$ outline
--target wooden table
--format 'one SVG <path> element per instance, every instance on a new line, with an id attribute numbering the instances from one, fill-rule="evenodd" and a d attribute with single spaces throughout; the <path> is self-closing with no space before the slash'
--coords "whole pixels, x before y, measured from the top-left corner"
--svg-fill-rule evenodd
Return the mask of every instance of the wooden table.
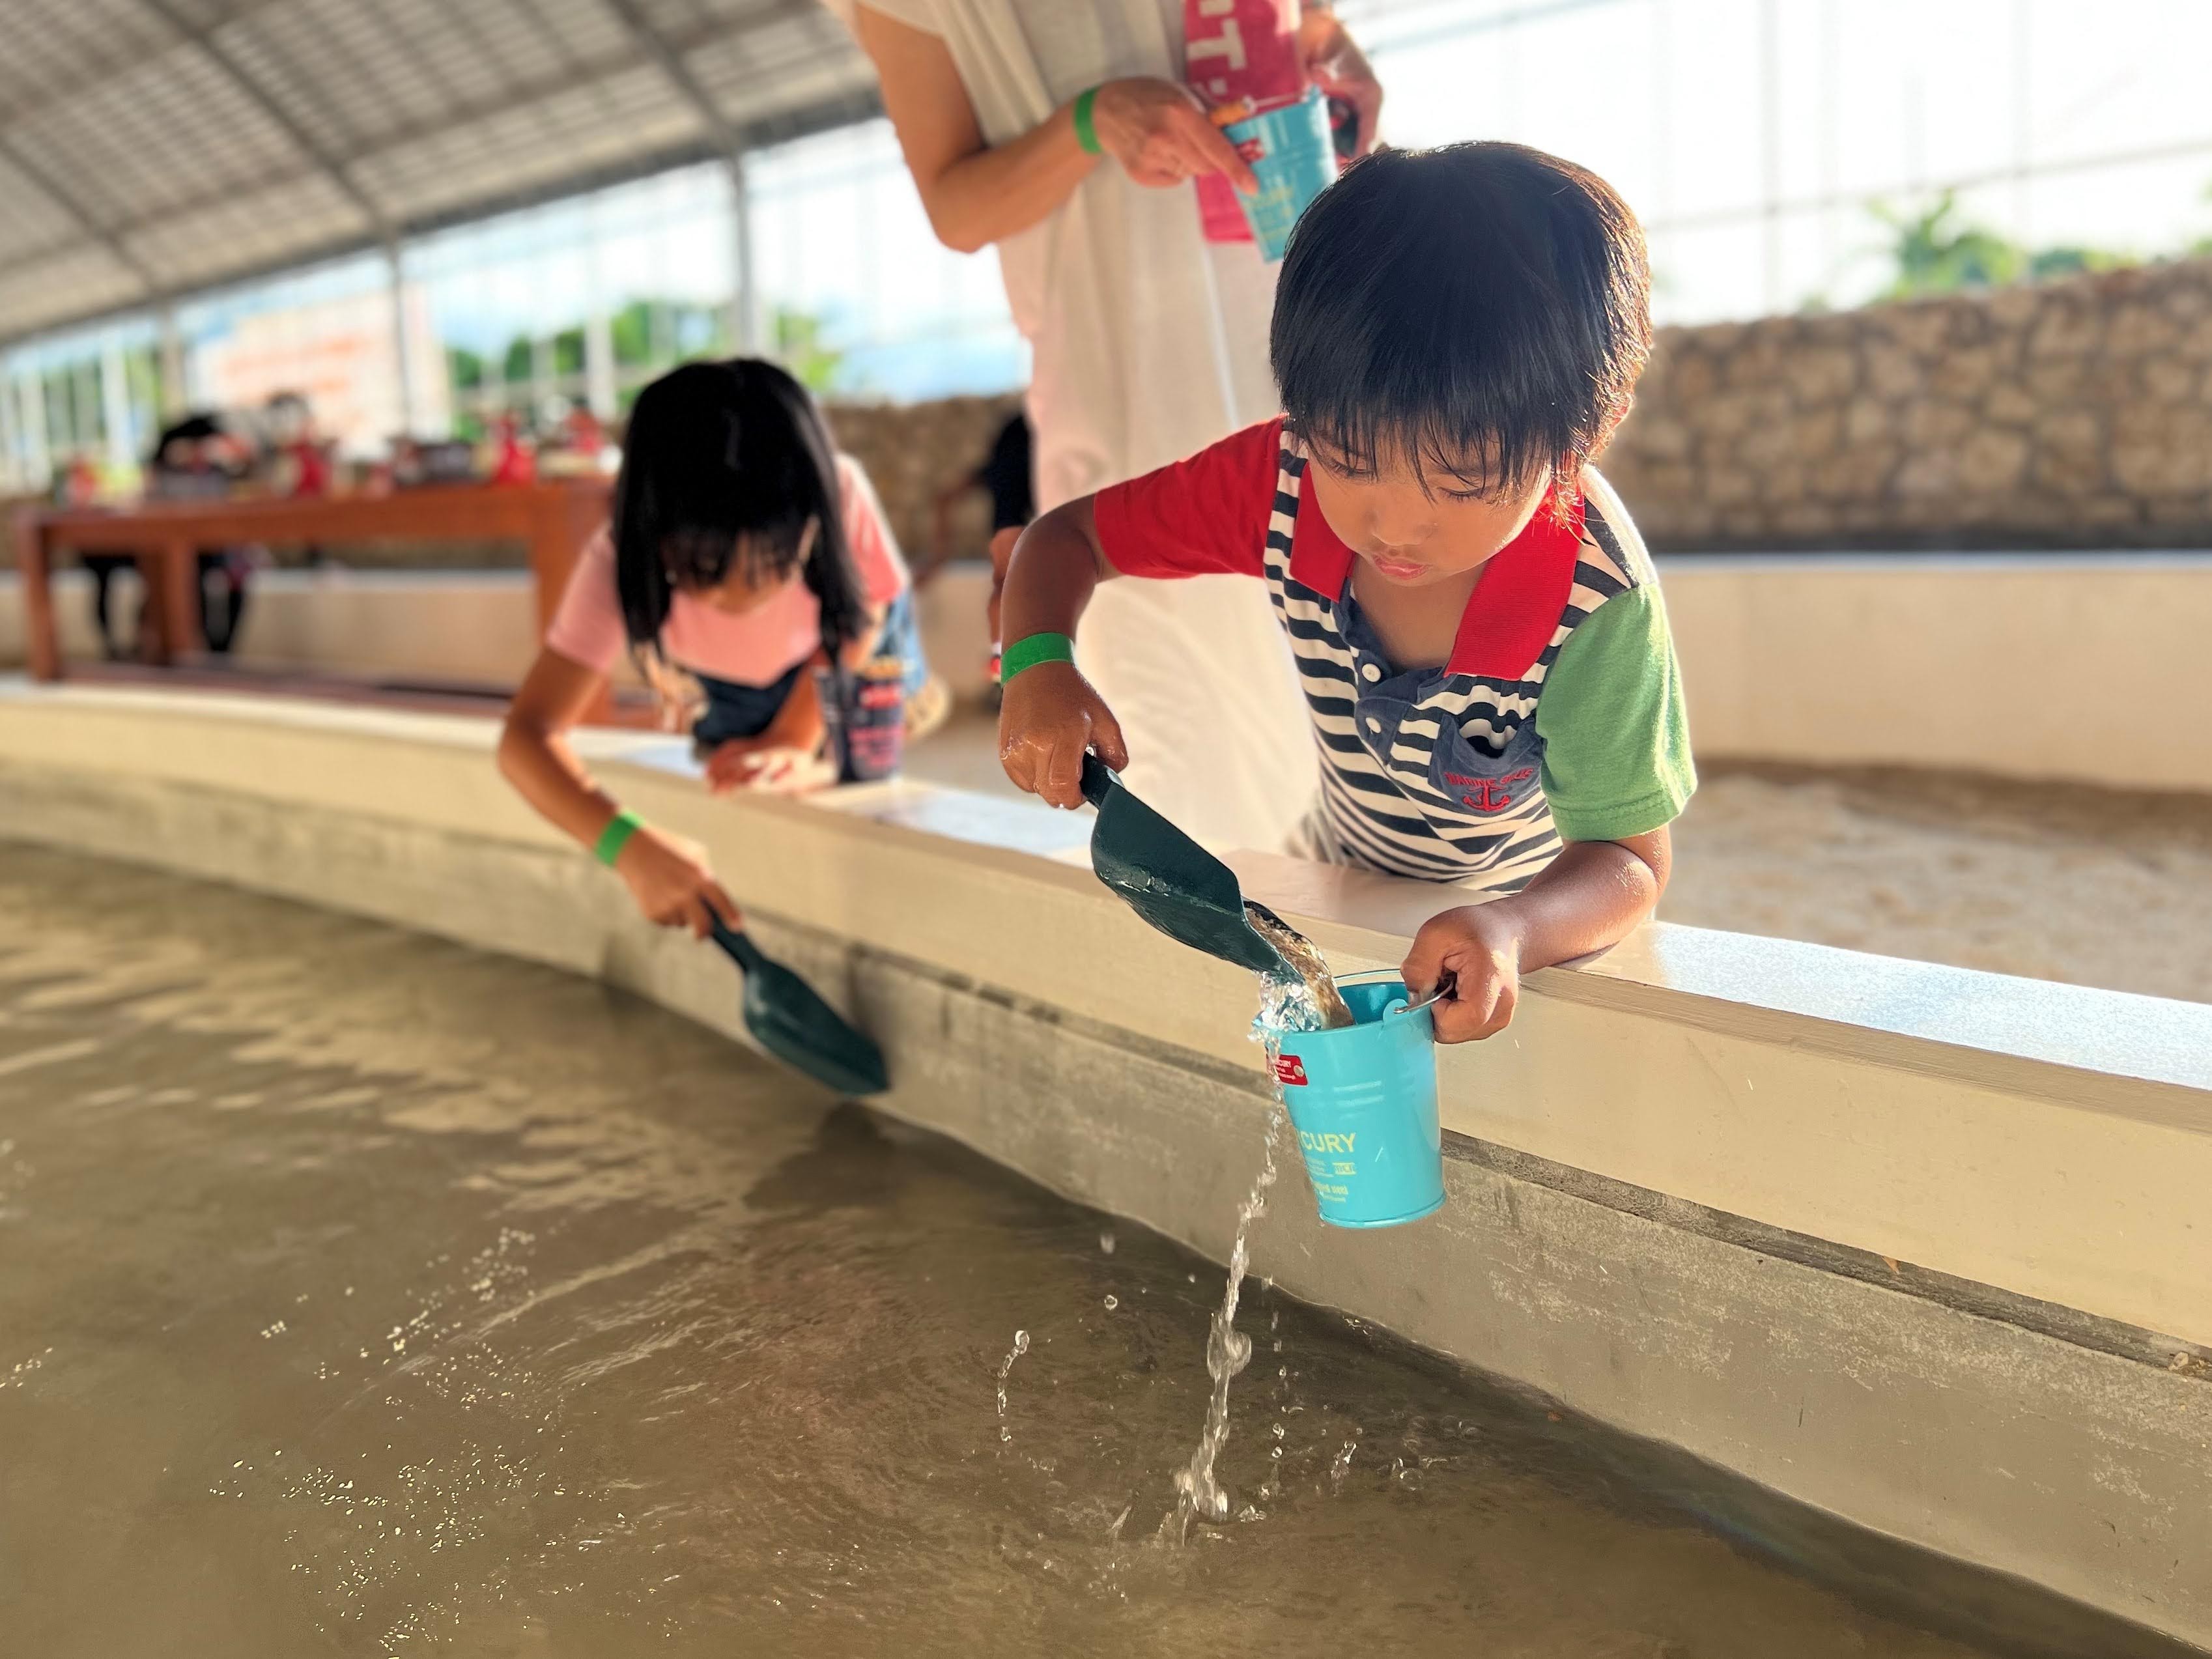
<path id="1" fill-rule="evenodd" d="M 152 627 L 145 652 L 149 660 L 164 665 L 188 655 L 200 629 L 197 555 L 202 550 L 248 544 L 338 544 L 380 539 L 524 541 L 528 546 L 539 627 L 549 622 L 583 542 L 608 516 L 610 484 L 597 477 L 513 485 L 429 485 L 385 494 L 293 499 L 151 501 L 126 510 L 24 508 L 15 518 L 15 546 L 23 592 L 29 669 L 33 679 L 53 682 L 64 675 L 50 585 L 54 558 L 60 552 L 127 555 L 136 560 L 148 587 Z"/>

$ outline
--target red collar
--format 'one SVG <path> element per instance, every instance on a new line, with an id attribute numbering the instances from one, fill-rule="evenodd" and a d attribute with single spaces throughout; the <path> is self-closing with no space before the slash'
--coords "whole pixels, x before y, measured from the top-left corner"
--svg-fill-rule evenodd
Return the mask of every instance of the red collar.
<path id="1" fill-rule="evenodd" d="M 1485 565 L 1461 620 L 1445 672 L 1505 680 L 1522 679 L 1550 642 L 1571 593 L 1582 534 L 1583 503 L 1577 497 L 1569 522 L 1562 523 L 1548 511 L 1540 511 L 1527 527 Z M 1309 477 L 1302 476 L 1289 569 L 1291 578 L 1334 602 L 1343 600 L 1355 555 L 1333 530 L 1311 494 Z"/>

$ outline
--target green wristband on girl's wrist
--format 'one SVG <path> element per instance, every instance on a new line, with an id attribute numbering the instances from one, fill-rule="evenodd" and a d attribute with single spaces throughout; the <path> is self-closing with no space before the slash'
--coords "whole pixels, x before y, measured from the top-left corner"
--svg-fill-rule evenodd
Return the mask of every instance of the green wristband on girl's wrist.
<path id="1" fill-rule="evenodd" d="M 1031 635 L 1003 648 L 1001 655 L 1000 681 L 1003 685 L 1028 668 L 1051 662 L 1073 662 L 1073 641 L 1066 634 L 1046 632 Z"/>
<path id="2" fill-rule="evenodd" d="M 642 821 L 635 811 L 622 809 L 614 815 L 599 837 L 593 850 L 597 860 L 610 867 L 614 866 L 623 848 L 642 825 Z"/>
<path id="3" fill-rule="evenodd" d="M 1091 155 L 1103 155 L 1103 148 L 1097 136 L 1094 123 L 1094 103 L 1101 88 L 1094 86 L 1079 94 L 1074 100 L 1072 112 L 1074 131 L 1080 148 Z"/>

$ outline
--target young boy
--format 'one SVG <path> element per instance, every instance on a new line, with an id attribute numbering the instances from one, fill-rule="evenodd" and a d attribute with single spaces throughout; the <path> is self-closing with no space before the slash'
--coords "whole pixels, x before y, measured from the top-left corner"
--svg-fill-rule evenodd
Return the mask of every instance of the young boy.
<path id="1" fill-rule="evenodd" d="M 1441 1041 L 1490 1036 L 1511 1018 L 1521 974 L 1613 945 L 1653 910 L 1670 869 L 1668 827 L 1695 788 L 1678 673 L 1654 571 L 1625 511 L 1588 463 L 1626 413 L 1649 352 L 1648 270 L 1642 232 L 1617 194 L 1589 171 L 1519 145 L 1482 143 L 1376 155 L 1355 166 L 1308 210 L 1287 251 L 1273 317 L 1272 359 L 1287 416 L 1235 434 L 1184 462 L 1055 508 L 1024 534 L 1006 584 L 1002 760 L 1012 781 L 1058 806 L 1074 807 L 1085 749 L 1117 768 L 1127 758 L 1114 715 L 1073 665 L 1068 641 L 1098 580 L 1234 571 L 1262 580 L 1293 650 L 1319 750 L 1322 788 L 1298 850 L 1322 859 L 1498 895 L 1438 914 L 1420 929 L 1402 972 L 1416 995 L 1449 983 L 1435 1018 Z"/>

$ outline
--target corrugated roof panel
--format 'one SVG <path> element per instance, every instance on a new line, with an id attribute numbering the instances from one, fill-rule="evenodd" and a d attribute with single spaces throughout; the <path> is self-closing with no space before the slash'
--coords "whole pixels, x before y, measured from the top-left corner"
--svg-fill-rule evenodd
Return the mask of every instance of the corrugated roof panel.
<path id="1" fill-rule="evenodd" d="M 168 27 L 136 0 L 9 0 L 0 10 L 0 122 L 11 123 L 15 112 L 30 111 L 66 99 L 139 62 L 172 39 Z"/>
<path id="2" fill-rule="evenodd" d="M 23 263 L 33 257 L 46 254 L 82 235 L 80 225 L 62 205 L 0 155 L 0 271 Z"/>
<path id="3" fill-rule="evenodd" d="M 139 280 L 106 250 L 80 243 L 47 259 L 0 272 L 0 335 L 23 334 L 70 318 L 126 307 L 144 296 Z"/>
<path id="4" fill-rule="evenodd" d="M 362 182 L 408 217 L 434 217 L 461 201 L 521 191 L 542 181 L 615 164 L 625 156 L 667 151 L 696 139 L 700 126 L 695 112 L 672 94 L 656 69 L 642 68 L 439 131 L 368 159 L 359 170 Z"/>
<path id="5" fill-rule="evenodd" d="M 33 118 L 12 135 L 28 154 L 71 185 L 103 222 L 130 222 L 258 182 L 275 172 L 292 172 L 299 164 L 291 139 L 196 48 L 174 47 Z"/>
<path id="6" fill-rule="evenodd" d="M 0 0 L 0 134 L 66 198 L 72 214 L 0 155 L 0 338 L 138 299 L 142 285 L 82 222 L 124 239 L 168 291 L 360 246 L 377 228 L 316 158 L 328 155 L 395 227 L 468 216 L 709 146 L 707 125 L 607 0 L 163 0 L 192 38 L 181 40 L 146 0 Z M 635 0 L 650 28 L 694 70 L 732 126 L 837 118 L 873 82 L 866 63 L 834 20 L 804 0 Z"/>
<path id="7" fill-rule="evenodd" d="M 221 30 L 215 38 L 258 88 L 327 153 L 343 155 L 367 141 L 380 125 L 389 125 L 393 96 L 401 100 L 407 119 L 434 118 L 439 105 L 438 92 L 413 76 L 393 94 L 362 75 L 332 75 L 325 67 L 334 50 L 331 35 L 303 7 L 272 7 Z"/>
<path id="8" fill-rule="evenodd" d="M 295 254 L 303 257 L 337 241 L 357 238 L 368 228 L 359 211 L 326 175 L 310 171 L 257 188 L 230 192 L 221 199 L 133 230 L 125 240 L 131 252 L 173 288 L 216 280 L 236 269 L 269 266 Z"/>

